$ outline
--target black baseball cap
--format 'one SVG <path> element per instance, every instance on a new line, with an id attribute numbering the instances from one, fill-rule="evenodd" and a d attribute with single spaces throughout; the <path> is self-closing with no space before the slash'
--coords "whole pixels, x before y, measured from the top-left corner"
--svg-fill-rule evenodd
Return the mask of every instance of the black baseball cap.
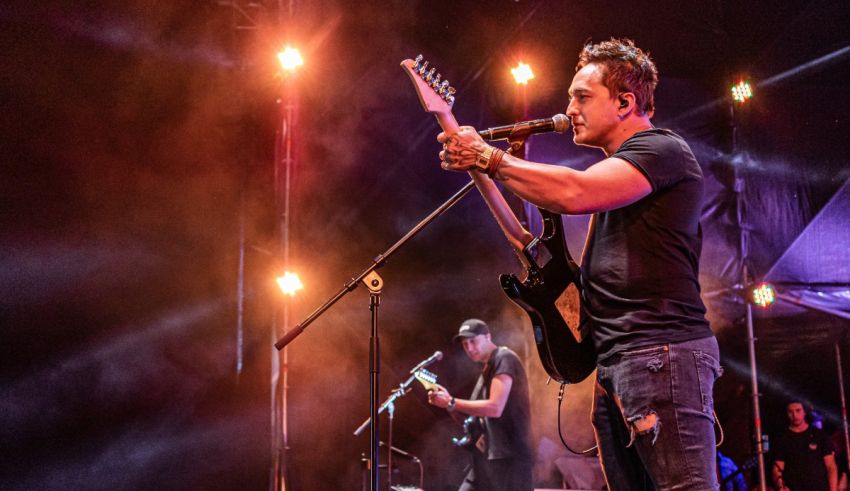
<path id="1" fill-rule="evenodd" d="M 473 318 L 464 321 L 460 327 L 457 334 L 453 338 L 453 342 L 457 342 L 463 339 L 471 338 L 483 334 L 489 334 L 490 331 L 486 323 L 482 320 Z"/>

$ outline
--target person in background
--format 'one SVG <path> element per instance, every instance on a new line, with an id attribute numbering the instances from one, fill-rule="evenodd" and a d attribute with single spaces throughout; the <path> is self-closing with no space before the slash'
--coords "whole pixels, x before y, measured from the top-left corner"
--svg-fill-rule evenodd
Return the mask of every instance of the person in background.
<path id="1" fill-rule="evenodd" d="M 824 431 L 809 424 L 806 420 L 806 412 L 801 401 L 791 401 L 786 406 L 786 413 L 789 423 L 787 429 L 778 436 L 773 445 L 774 461 L 772 472 L 773 481 L 779 491 L 838 491 L 838 473 L 832 443 Z"/>
<path id="2" fill-rule="evenodd" d="M 718 479 L 720 483 L 720 487 L 721 491 L 747 491 L 748 489 L 743 473 L 747 469 L 740 469 L 732 459 L 718 450 L 717 457 Z"/>
<path id="3" fill-rule="evenodd" d="M 472 456 L 472 462 L 459 491 L 533 491 L 532 478 L 533 456 L 530 440 L 530 403 L 527 377 L 521 361 L 516 353 L 507 347 L 496 345 L 492 340 L 488 325 L 480 319 L 469 319 L 463 322 L 453 340 L 461 343 L 469 359 L 482 365 L 482 370 L 470 399 L 462 399 L 452 396 L 446 388 L 439 385 L 429 393 L 429 403 L 447 410 L 453 418 L 464 423 Z M 461 414 L 471 416 L 464 420 Z"/>

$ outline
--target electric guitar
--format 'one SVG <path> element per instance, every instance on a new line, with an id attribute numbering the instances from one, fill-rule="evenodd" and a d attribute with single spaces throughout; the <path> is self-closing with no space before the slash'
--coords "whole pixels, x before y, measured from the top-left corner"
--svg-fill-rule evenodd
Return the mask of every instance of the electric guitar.
<path id="1" fill-rule="evenodd" d="M 483 432 L 479 418 L 474 416 L 469 416 L 464 420 L 463 425 L 464 436 L 458 437 L 452 437 L 452 442 L 454 446 L 465 448 L 472 448 L 480 436 Z M 438 389 L 437 379 L 437 375 L 425 369 L 420 369 L 413 373 L 414 378 L 421 383 L 425 389 L 429 391 Z"/>
<path id="2" fill-rule="evenodd" d="M 540 208 L 543 219 L 543 234 L 536 238 L 523 228 L 493 181 L 482 173 L 472 170 L 469 174 L 509 242 L 513 247 L 526 270 L 526 277 L 520 281 L 515 275 L 502 274 L 499 282 L 509 298 L 529 314 L 539 357 L 548 375 L 560 383 L 577 383 L 585 379 L 595 369 L 596 355 L 581 308 L 580 269 L 572 258 L 566 245 L 561 216 Z M 406 59 L 400 64 L 410 78 L 425 111 L 434 114 L 443 130 L 448 133 L 458 132 L 459 126 L 451 112 L 456 90 L 445 80 L 419 55 L 415 60 Z"/>
<path id="3" fill-rule="evenodd" d="M 420 382 L 427 391 L 434 390 L 437 388 L 437 375 L 423 368 L 416 371 L 417 372 L 412 373 L 416 380 Z"/>

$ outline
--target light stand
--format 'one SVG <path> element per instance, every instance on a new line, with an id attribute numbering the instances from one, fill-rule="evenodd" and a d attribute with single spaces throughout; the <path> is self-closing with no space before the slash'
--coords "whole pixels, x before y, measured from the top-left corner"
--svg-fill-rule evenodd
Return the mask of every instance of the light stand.
<path id="1" fill-rule="evenodd" d="M 754 424 L 754 435 L 756 442 L 756 449 L 758 461 L 759 483 L 759 487 L 760 491 L 766 491 L 766 478 L 764 452 L 765 454 L 764 438 L 762 432 L 760 413 L 759 395 L 760 396 L 757 377 L 757 370 L 755 348 L 755 341 L 753 324 L 752 305 L 748 300 L 746 303 L 746 313 L 747 335 L 749 360 L 751 375 L 751 381 L 752 401 Z M 746 266 L 744 269 L 746 276 Z"/>
<path id="2" fill-rule="evenodd" d="M 840 347 L 839 343 L 837 341 L 834 346 L 835 347 L 835 351 L 840 398 L 841 406 L 842 422 L 844 439 L 845 457 L 850 465 L 850 438 L 848 438 L 848 423 L 846 403 L 844 387 L 843 370 Z"/>
<path id="3" fill-rule="evenodd" d="M 744 291 L 746 307 L 746 321 L 748 354 L 751 376 L 751 383 L 754 436 L 756 447 L 760 491 L 767 491 L 765 460 L 764 457 L 765 449 L 760 410 L 758 379 L 755 346 L 756 338 L 754 333 L 752 301 L 749 297 L 749 292 Z M 750 281 L 747 263 L 749 256 L 749 230 L 744 224 L 744 215 L 742 194 L 745 188 L 744 179 L 740 175 L 737 167 L 733 167 L 735 174 L 734 186 L 737 208 L 736 218 L 740 231 L 740 251 L 742 266 L 742 285 L 746 288 L 754 283 Z M 737 121 L 735 101 L 731 101 L 730 108 L 731 150 L 730 155 L 734 159 L 737 148 Z"/>

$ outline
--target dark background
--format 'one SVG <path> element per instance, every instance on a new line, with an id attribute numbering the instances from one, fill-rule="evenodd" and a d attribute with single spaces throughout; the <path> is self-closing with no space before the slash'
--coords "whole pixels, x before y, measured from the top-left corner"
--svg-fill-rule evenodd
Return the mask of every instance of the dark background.
<path id="1" fill-rule="evenodd" d="M 288 302 L 290 325 L 299 322 L 469 179 L 439 170 L 435 119 L 424 113 L 399 63 L 422 52 L 458 90 L 454 113 L 460 123 L 484 127 L 563 112 L 577 54 L 584 42 L 626 35 L 652 54 L 661 72 L 655 125 L 671 128 L 688 138 L 707 174 L 701 283 L 727 371 L 715 390 L 717 412 L 726 432 L 722 450 L 741 462 L 753 451 L 744 306 L 736 291 L 746 262 L 751 280 L 772 279 L 796 299 L 818 299 L 833 314 L 785 302 L 755 315 L 763 417 L 769 434 L 783 428 L 783 401 L 798 396 L 825 413 L 830 430 L 841 422 L 834 345 L 846 347 L 849 236 L 847 136 L 850 7 L 844 2 L 548 2 L 542 1 L 224 2 L 130 0 L 126 2 L 7 2 L 0 6 L 0 132 L 0 489 L 268 489 L 272 453 L 270 388 L 272 344 L 282 332 L 283 303 Z M 449 340 L 463 319 L 480 316 L 525 359 L 531 378 L 540 487 L 560 484 L 551 460 L 563 454 L 556 432 L 556 386 L 546 384 L 523 313 L 503 298 L 496 276 L 520 268 L 479 196 L 472 193 L 398 252 L 380 272 L 385 281 L 380 312 L 382 397 L 404 380 L 409 368 L 439 349 L 447 356 L 432 368 L 454 394 L 468 394 L 477 370 Z M 359 489 L 369 436 L 351 434 L 369 414 L 369 297 L 360 287 L 330 309 L 289 347 L 289 475 L 291 489 Z M 426 489 L 451 489 L 461 477 L 465 456 L 447 443 L 458 428 L 417 389 L 396 404 L 392 443 L 423 459 Z M 280 215 L 275 196 L 275 149 L 286 99 L 297 103 L 289 262 L 306 284 L 294 299 L 282 299 L 271 280 L 281 263 Z M 602 154 L 572 145 L 569 135 L 540 135 L 531 140 L 530 158 L 583 169 Z M 567 438 L 578 447 L 590 445 L 588 382 L 569 387 L 562 412 Z M 294 79 L 281 77 L 274 54 L 287 41 L 299 46 L 307 62 Z M 727 88 L 741 76 L 753 81 L 756 97 L 732 111 Z M 530 63 L 537 74 L 522 97 L 507 71 L 520 60 Z M 575 256 L 580 252 L 586 216 L 566 219 Z M 415 485 L 419 471 L 402 458 L 395 481 Z M 243 312 L 237 311 L 239 278 L 244 279 Z"/>

